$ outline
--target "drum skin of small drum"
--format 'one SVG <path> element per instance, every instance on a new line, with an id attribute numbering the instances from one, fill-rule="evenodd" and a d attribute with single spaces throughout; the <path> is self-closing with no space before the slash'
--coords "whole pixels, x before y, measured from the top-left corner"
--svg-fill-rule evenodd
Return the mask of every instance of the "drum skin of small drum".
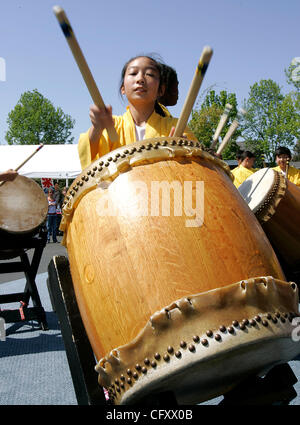
<path id="1" fill-rule="evenodd" d="M 282 174 L 275 170 L 267 168 L 265 168 L 256 172 L 239 187 L 239 191 L 248 204 L 250 208 L 255 214 L 272 244 L 288 266 L 300 271 L 300 188 L 285 178 Z"/>
<path id="2" fill-rule="evenodd" d="M 296 285 L 287 283 L 277 258 L 261 226 L 232 183 L 229 167 L 222 161 L 204 151 L 199 144 L 178 138 L 159 138 L 134 143 L 116 150 L 94 162 L 73 182 L 66 197 L 60 229 L 64 231 L 64 243 L 67 247 L 73 284 L 82 319 L 98 363 L 99 383 L 109 389 L 110 398 L 117 404 L 130 404 L 151 391 L 173 390 L 182 404 L 198 402 L 226 391 L 247 374 L 264 370 L 300 351 L 299 343 L 285 351 L 284 344 L 291 329 L 291 319 L 298 314 L 298 294 Z M 182 192 L 182 213 L 174 207 L 179 197 L 170 198 L 170 214 L 158 213 L 154 205 L 152 210 L 153 182 L 185 189 L 192 188 L 192 203 L 188 205 L 188 194 Z M 290 317 L 285 326 L 280 324 L 275 315 Z M 273 355 L 266 356 L 272 341 L 278 345 Z M 220 379 L 220 365 L 225 365 L 224 380 Z M 164 200 L 162 190 L 158 198 L 161 207 Z M 245 361 L 236 366 L 240 354 Z M 195 205 L 203 210 L 197 217 Z M 197 181 L 201 190 L 197 192 Z"/>
<path id="3" fill-rule="evenodd" d="M 19 175 L 12 181 L 8 181 L 0 187 L 0 227 L 1 249 L 0 258 L 4 259 L 13 255 L 13 249 L 5 250 L 7 241 L 11 247 L 15 243 L 16 250 L 18 247 L 18 240 L 32 236 L 36 233 L 42 224 L 46 221 L 48 210 L 48 205 L 47 198 L 39 185 L 33 180 L 25 176 Z"/>

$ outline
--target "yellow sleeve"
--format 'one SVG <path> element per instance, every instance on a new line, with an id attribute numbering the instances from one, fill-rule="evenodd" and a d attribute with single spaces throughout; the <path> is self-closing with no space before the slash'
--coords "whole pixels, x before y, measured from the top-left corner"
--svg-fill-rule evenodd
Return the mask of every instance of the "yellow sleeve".
<path id="1" fill-rule="evenodd" d="M 178 120 L 178 118 L 168 117 L 166 117 L 165 120 L 167 123 L 167 127 L 166 136 L 170 136 L 169 135 L 172 128 L 173 127 L 177 128 L 176 127 Z M 198 140 L 194 134 L 190 129 L 188 126 L 187 126 L 184 131 L 183 136 L 187 137 L 187 139 L 193 141 L 197 142 Z M 165 134 L 162 135 L 165 136 Z"/>
<path id="2" fill-rule="evenodd" d="M 170 116 L 163 117 L 158 114 L 154 112 L 148 120 L 146 127 L 145 139 L 160 137 L 168 137 L 172 128 L 177 126 L 178 119 Z M 188 139 L 194 141 L 198 141 L 190 129 L 186 126 L 185 133 Z"/>
<path id="3" fill-rule="evenodd" d="M 288 180 L 300 187 L 300 170 L 295 167 L 291 166 L 290 165 L 288 172 Z M 281 170 L 279 166 L 275 167 L 273 167 L 273 169 L 279 172 L 281 172 Z"/>
<path id="4" fill-rule="evenodd" d="M 186 139 L 197 142 L 198 140 L 194 134 L 190 129 L 188 126 L 187 126 L 184 131 L 183 136 L 188 138 Z M 178 120 L 178 118 L 174 118 L 170 117 L 172 121 L 171 120 L 171 125 L 170 125 L 168 134 L 168 136 L 170 132 L 172 127 L 176 127 Z"/>
<path id="5" fill-rule="evenodd" d="M 98 152 L 95 157 L 91 158 L 91 153 L 89 137 L 89 129 L 87 132 L 80 134 L 78 145 L 78 151 L 82 169 L 84 169 L 91 164 L 91 163 L 112 150 L 112 146 L 106 130 L 104 130 L 99 141 Z M 176 126 L 178 119 L 170 116 L 162 117 L 154 112 L 151 116 L 147 123 L 146 128 L 145 138 L 168 137 L 172 128 Z M 135 142 L 135 126 L 128 108 L 127 111 L 123 116 L 113 116 L 115 129 L 119 136 L 119 142 L 114 148 Z M 198 142 L 197 138 L 187 126 L 184 133 L 189 140 Z"/>
<path id="6" fill-rule="evenodd" d="M 84 169 L 97 159 L 110 151 L 110 144 L 106 129 L 104 130 L 101 137 L 99 141 L 98 152 L 95 157 L 91 158 L 91 153 L 89 135 L 89 129 L 86 133 L 81 133 L 79 138 L 78 145 L 78 149 L 79 157 L 82 169 Z"/>
<path id="7" fill-rule="evenodd" d="M 89 129 L 86 133 L 81 133 L 79 138 L 78 145 L 78 152 L 82 170 L 86 168 L 91 162 L 91 154 L 89 138 Z"/>
<path id="8" fill-rule="evenodd" d="M 197 142 L 198 140 L 194 134 L 189 128 L 190 127 L 186 127 L 184 133 L 184 134 L 188 139 L 189 140 Z"/>
<path id="9" fill-rule="evenodd" d="M 106 154 L 112 150 L 112 145 L 109 139 L 106 129 L 104 129 L 102 135 L 99 140 L 98 145 L 98 152 L 95 157 L 91 158 L 91 153 L 89 137 L 89 129 L 86 133 L 81 133 L 79 138 L 78 145 L 78 149 L 79 157 L 82 169 L 83 170 L 93 162 L 102 156 Z M 113 116 L 114 122 L 114 126 L 119 136 L 119 141 L 115 149 L 123 144 L 123 130 L 122 132 L 123 124 L 123 116 Z"/>
<path id="10" fill-rule="evenodd" d="M 300 186 L 300 170 L 295 167 L 293 167 L 291 171 L 292 171 L 291 176 L 289 174 L 288 177 L 290 180 L 292 182 L 298 186 L 299 188 Z"/>

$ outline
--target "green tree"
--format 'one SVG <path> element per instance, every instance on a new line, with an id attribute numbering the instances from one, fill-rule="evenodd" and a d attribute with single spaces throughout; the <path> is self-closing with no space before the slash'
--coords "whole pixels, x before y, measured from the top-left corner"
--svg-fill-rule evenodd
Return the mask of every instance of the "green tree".
<path id="1" fill-rule="evenodd" d="M 298 140 L 294 148 L 294 150 L 292 158 L 293 161 L 300 161 L 300 140 Z"/>
<path id="2" fill-rule="evenodd" d="M 250 87 L 249 97 L 243 106 L 247 111 L 242 127 L 242 134 L 245 141 L 245 146 L 259 157 L 263 154 L 268 161 L 272 161 L 275 149 L 279 146 L 286 146 L 292 149 L 300 135 L 299 129 L 300 125 L 299 115 L 295 104 L 295 100 L 292 94 L 283 95 L 280 88 L 277 83 L 270 79 L 266 80 L 262 80 Z"/>
<path id="3" fill-rule="evenodd" d="M 70 116 L 65 114 L 60 107 L 55 108 L 51 102 L 36 90 L 26 92 L 22 94 L 16 106 L 8 115 L 7 121 L 9 128 L 6 134 L 5 138 L 8 144 L 17 144 L 21 145 L 26 144 L 59 144 L 72 143 L 74 139 L 71 135 L 71 131 L 74 126 L 75 122 Z"/>
<path id="4" fill-rule="evenodd" d="M 220 136 L 223 139 L 228 130 L 229 127 L 237 114 L 237 102 L 236 95 L 223 90 L 218 94 L 216 94 L 215 90 L 210 90 L 204 99 L 199 109 L 192 110 L 192 115 L 189 126 L 199 141 L 207 147 L 210 147 L 212 140 L 214 134 L 220 120 L 220 118 L 224 111 L 225 106 L 228 102 L 232 106 L 227 123 L 223 129 Z M 224 151 L 222 155 L 224 159 L 234 159 L 239 148 L 236 142 L 241 133 L 239 129 L 237 129 Z"/>
<path id="5" fill-rule="evenodd" d="M 290 65 L 289 65 L 288 69 L 285 69 L 285 73 L 287 80 L 288 84 L 292 85 L 294 90 L 290 93 L 294 101 L 294 105 L 299 115 L 300 113 L 300 56 L 292 60 Z M 295 146 L 294 145 L 294 150 L 292 160 L 296 161 L 300 161 L 300 139 L 298 139 Z"/>

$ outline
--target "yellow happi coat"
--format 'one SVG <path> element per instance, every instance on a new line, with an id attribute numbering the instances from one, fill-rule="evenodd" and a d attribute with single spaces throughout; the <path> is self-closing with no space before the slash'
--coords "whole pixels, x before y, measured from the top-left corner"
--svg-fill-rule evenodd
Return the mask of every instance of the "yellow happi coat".
<path id="1" fill-rule="evenodd" d="M 86 132 L 81 134 L 78 143 L 78 151 L 82 169 L 86 168 L 92 162 L 106 154 L 112 150 L 112 144 L 109 138 L 106 130 L 104 130 L 98 144 L 98 152 L 95 157 L 91 158 L 91 154 L 89 138 L 89 130 Z M 178 119 L 171 116 L 167 116 L 163 117 L 154 111 L 146 123 L 145 135 L 145 139 L 160 137 L 168 137 L 172 128 L 176 126 Z M 130 144 L 136 141 L 136 134 L 134 121 L 130 112 L 129 107 L 128 106 L 126 112 L 121 116 L 113 116 L 115 130 L 119 136 L 119 140 L 117 144 L 115 144 L 115 148 Z M 197 140 L 193 133 L 186 127 L 185 133 L 188 139 L 196 142 Z"/>
<path id="2" fill-rule="evenodd" d="M 289 166 L 288 169 L 288 180 L 300 187 L 300 170 L 295 167 L 291 166 Z M 282 172 L 280 167 L 278 166 L 276 167 L 272 168 L 278 172 Z"/>
<path id="3" fill-rule="evenodd" d="M 249 169 L 241 165 L 240 165 L 237 167 L 230 171 L 232 173 L 234 177 L 234 182 L 233 180 L 234 185 L 238 188 L 245 180 L 255 172 L 257 171 L 256 169 L 252 168 Z"/>

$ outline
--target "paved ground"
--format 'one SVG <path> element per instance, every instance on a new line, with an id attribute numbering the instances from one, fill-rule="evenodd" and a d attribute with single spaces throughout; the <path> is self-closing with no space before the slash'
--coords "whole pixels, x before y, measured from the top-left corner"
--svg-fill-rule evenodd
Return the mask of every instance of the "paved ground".
<path id="1" fill-rule="evenodd" d="M 59 243 L 52 243 L 47 244 L 43 252 L 37 275 L 48 271 L 48 266 L 53 256 L 60 255 L 67 255 L 67 252 L 64 246 L 62 246 L 60 242 L 63 237 L 58 237 Z M 0 284 L 21 279 L 25 276 L 23 272 L 14 273 L 0 274 Z M 31 261 L 34 250 L 32 249 L 27 252 L 30 261 Z M 15 258 L 10 260 L 0 261 L 0 263 L 5 262 L 11 261 L 11 262 L 15 261 L 19 261 L 19 258 Z"/>

